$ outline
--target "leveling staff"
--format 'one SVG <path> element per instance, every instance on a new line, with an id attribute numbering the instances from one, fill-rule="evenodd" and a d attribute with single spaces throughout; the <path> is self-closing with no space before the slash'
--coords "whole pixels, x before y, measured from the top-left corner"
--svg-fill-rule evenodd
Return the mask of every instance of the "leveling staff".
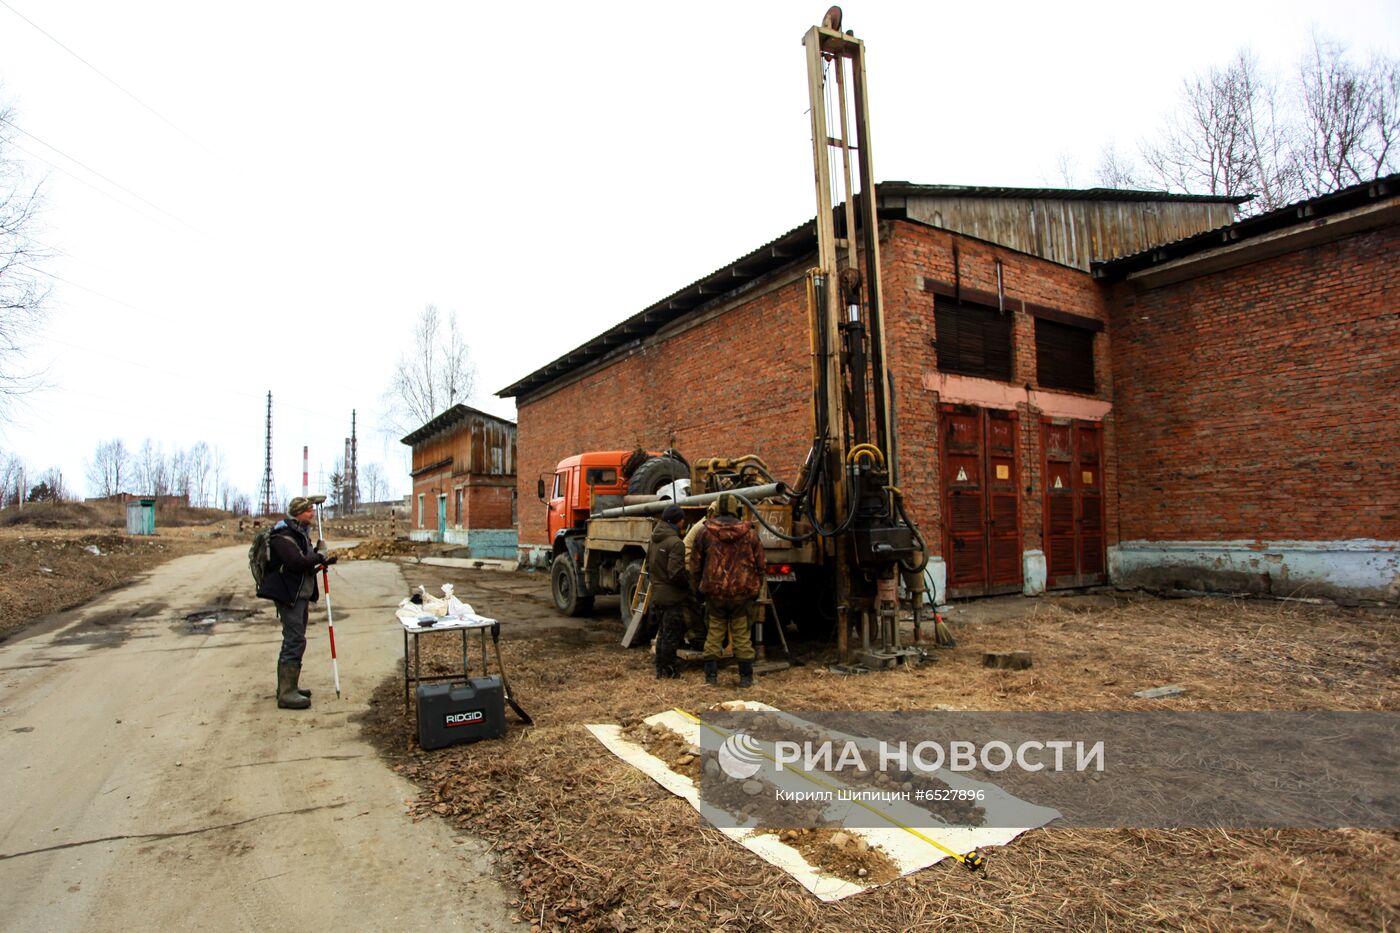
<path id="1" fill-rule="evenodd" d="M 271 531 L 269 539 L 271 562 L 258 595 L 275 601 L 282 624 L 283 639 L 278 661 L 277 703 L 279 708 L 305 709 L 310 706 L 311 691 L 299 688 L 298 683 L 306 642 L 306 629 L 310 603 L 317 602 L 319 597 L 316 573 L 318 568 L 336 563 L 337 557 L 329 557 L 312 546 L 309 531 L 315 516 L 315 506 L 308 498 L 297 496 L 289 503 L 287 519 L 278 522 Z"/>

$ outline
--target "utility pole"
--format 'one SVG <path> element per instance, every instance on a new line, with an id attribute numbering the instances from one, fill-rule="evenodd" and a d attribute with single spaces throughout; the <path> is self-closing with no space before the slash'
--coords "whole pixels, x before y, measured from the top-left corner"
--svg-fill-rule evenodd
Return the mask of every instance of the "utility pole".
<path id="1" fill-rule="evenodd" d="M 265 468 L 261 486 L 260 502 L 260 514 L 265 516 L 275 514 L 276 507 L 272 468 L 272 394 L 270 390 L 267 395 L 265 458 Z"/>
<path id="2" fill-rule="evenodd" d="M 357 415 L 356 410 L 352 410 L 352 431 L 349 443 L 349 455 L 347 461 L 347 496 L 348 506 L 346 510 L 346 515 L 352 513 L 358 509 L 359 501 L 357 451 L 356 419 Z"/>

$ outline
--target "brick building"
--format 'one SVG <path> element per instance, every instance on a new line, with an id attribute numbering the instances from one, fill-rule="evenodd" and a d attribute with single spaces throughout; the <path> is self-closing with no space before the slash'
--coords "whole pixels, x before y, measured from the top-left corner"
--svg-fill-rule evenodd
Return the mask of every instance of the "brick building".
<path id="1" fill-rule="evenodd" d="M 878 188 L 888 363 L 895 392 L 899 484 L 934 553 L 930 574 L 941 595 L 966 596 L 1114 582 L 1261 586 L 1260 578 L 1179 573 L 1235 549 L 1314 541 L 1279 561 L 1288 570 L 1268 588 L 1293 592 L 1303 583 L 1377 595 L 1397 573 L 1395 508 L 1375 508 L 1386 494 L 1394 505 L 1400 347 L 1395 306 L 1393 179 L 1235 224 L 1233 199 L 1099 190 L 985 189 L 886 183 Z M 564 457 L 583 450 L 673 446 L 692 456 L 759 454 L 780 478 L 793 479 L 811 441 L 811 375 L 804 273 L 815 261 L 814 223 L 805 224 L 646 309 L 498 393 L 518 400 L 522 557 L 538 561 L 548 554 L 543 507 L 534 508 L 534 483 Z M 1276 480 L 1303 462 L 1297 452 L 1262 442 L 1285 423 L 1290 444 L 1312 431 L 1317 464 L 1350 465 L 1298 510 L 1305 488 Z M 1254 474 L 1213 467 L 1211 493 L 1174 483 L 1233 446 L 1255 458 Z M 1330 364 L 1308 357 L 1308 341 L 1333 353 Z M 685 391 L 655 394 L 662 376 Z M 1290 490 L 1292 508 L 1280 509 L 1279 490 Z M 1318 218 L 1346 213 L 1344 225 Z"/>
<path id="2" fill-rule="evenodd" d="M 515 559 L 517 550 L 515 522 L 516 471 L 516 424 L 463 405 L 455 405 L 400 440 L 412 448 L 412 490 L 409 497 L 410 538 L 459 544 L 469 549 L 472 557 Z"/>
<path id="3" fill-rule="evenodd" d="M 1400 598 L 1400 293 L 1397 176 L 1389 176 L 1100 266 L 1094 274 L 1108 286 L 1120 482 L 1119 542 L 1110 572 L 1118 583 L 1388 600 Z"/>

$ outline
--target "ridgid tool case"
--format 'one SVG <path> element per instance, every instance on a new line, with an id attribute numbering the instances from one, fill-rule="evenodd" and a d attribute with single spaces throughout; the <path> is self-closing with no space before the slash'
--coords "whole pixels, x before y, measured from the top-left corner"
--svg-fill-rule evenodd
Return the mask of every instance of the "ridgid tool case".
<path id="1" fill-rule="evenodd" d="M 419 743 L 423 749 L 432 749 L 484 739 L 501 737 L 505 731 L 504 705 L 505 699 L 501 678 L 496 675 L 470 678 L 465 684 L 419 684 L 416 689 Z"/>

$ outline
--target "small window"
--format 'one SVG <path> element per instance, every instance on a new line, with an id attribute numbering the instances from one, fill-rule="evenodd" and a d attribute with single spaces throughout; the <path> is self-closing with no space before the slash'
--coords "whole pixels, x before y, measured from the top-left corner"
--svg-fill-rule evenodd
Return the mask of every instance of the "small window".
<path id="1" fill-rule="evenodd" d="M 585 473 L 585 484 L 591 486 L 609 486 L 617 483 L 617 471 L 612 468 L 588 468 Z"/>
<path id="2" fill-rule="evenodd" d="M 553 490 L 551 498 L 558 499 L 565 497 L 565 486 L 567 474 L 566 472 L 555 473 Z"/>
<path id="3" fill-rule="evenodd" d="M 1055 388 L 1090 394 L 1095 393 L 1095 378 L 1093 354 L 1094 333 L 1089 330 L 1037 317 L 1035 322 L 1036 334 L 1037 381 L 1041 387 Z"/>
<path id="4" fill-rule="evenodd" d="M 937 365 L 939 371 L 969 375 L 1009 382 L 1012 378 L 1012 356 L 1011 349 L 1012 315 L 993 308 L 937 296 L 935 300 L 935 346 Z"/>
<path id="5" fill-rule="evenodd" d="M 424 528 L 424 508 L 425 498 L 424 494 L 418 494 L 417 498 L 418 514 L 418 528 Z"/>

